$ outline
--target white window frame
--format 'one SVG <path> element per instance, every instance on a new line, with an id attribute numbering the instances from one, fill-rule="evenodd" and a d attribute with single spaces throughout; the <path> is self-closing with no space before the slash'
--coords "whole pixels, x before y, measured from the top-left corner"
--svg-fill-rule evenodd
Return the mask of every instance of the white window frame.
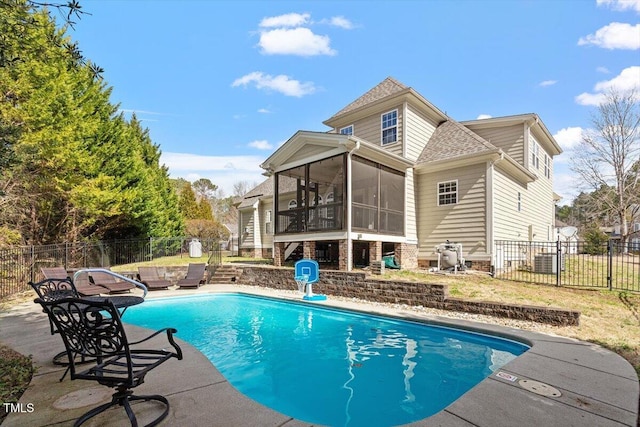
<path id="1" fill-rule="evenodd" d="M 537 141 L 532 137 L 530 137 L 530 165 L 537 170 L 538 168 L 539 170 L 539 155 L 540 147 Z"/>
<path id="2" fill-rule="evenodd" d="M 381 115 L 381 145 L 386 146 L 398 142 L 398 109 L 394 109 L 382 114 Z M 388 130 L 395 129 L 395 139 L 392 141 L 385 142 L 384 136 L 384 132 Z M 384 127 L 385 121 L 385 116 L 389 115 L 395 113 L 395 124 Z"/>
<path id="3" fill-rule="evenodd" d="M 353 135 L 354 127 L 353 123 L 352 125 L 347 126 L 342 128 L 339 130 L 339 134 L 346 135 Z"/>
<path id="4" fill-rule="evenodd" d="M 551 157 L 546 153 L 543 155 L 545 156 L 544 169 L 545 177 L 547 178 L 551 178 Z"/>
<path id="5" fill-rule="evenodd" d="M 272 226 L 271 228 L 272 222 L 272 211 L 270 210 L 266 210 L 265 213 L 265 234 L 272 234 Z"/>
<path id="6" fill-rule="evenodd" d="M 520 212 L 522 211 L 522 194 L 523 193 L 519 192 L 517 194 L 517 211 Z"/>
<path id="7" fill-rule="evenodd" d="M 458 204 L 459 199 L 458 198 L 458 192 L 459 186 L 457 178 L 456 180 L 451 180 L 439 182 L 436 184 L 437 204 L 439 206 L 445 206 Z M 441 196 L 447 196 L 452 194 L 455 195 L 455 202 L 441 203 Z M 449 185 L 453 183 L 455 183 L 455 191 L 441 191 L 441 185 Z"/>

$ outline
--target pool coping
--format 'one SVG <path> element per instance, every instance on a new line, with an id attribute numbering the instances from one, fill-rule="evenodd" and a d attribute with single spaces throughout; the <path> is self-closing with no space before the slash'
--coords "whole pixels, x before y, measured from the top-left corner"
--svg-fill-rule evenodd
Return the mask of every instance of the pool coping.
<path id="1" fill-rule="evenodd" d="M 640 386 L 636 372 L 630 364 L 620 356 L 595 344 L 568 338 L 460 319 L 447 318 L 391 307 L 328 297 L 327 301 L 305 303 L 451 327 L 508 338 L 532 346 L 529 350 L 488 377 L 443 410 L 428 418 L 414 422 L 409 426 L 511 426 L 516 425 L 637 426 Z M 304 426 L 309 424 L 276 412 L 239 393 L 198 350 L 187 343 L 181 342 L 185 355 L 184 360 L 167 362 L 169 366 L 157 368 L 135 392 L 163 393 L 171 403 L 171 411 L 164 425 L 241 426 Z M 74 392 L 89 396 L 96 392 L 96 384 L 86 381 L 58 381 L 63 369 L 51 363 L 51 349 L 61 347 L 60 337 L 50 335 L 48 321 L 34 303 L 23 303 L 1 314 L 0 341 L 25 354 L 31 354 L 39 369 L 20 400 L 22 411 L 12 412 L 3 422 L 3 426 L 52 426 L 73 425 L 73 420 L 88 410 L 90 406 L 60 410 L 59 397 Z M 227 292 L 250 294 L 303 302 L 297 294 L 273 289 L 236 285 L 206 285 L 196 290 L 150 291 L 147 298 Z M 119 425 L 120 418 L 102 417 L 96 425 Z M 133 336 L 144 336 L 146 330 L 129 325 Z M 29 402 L 35 408 L 28 413 Z"/>

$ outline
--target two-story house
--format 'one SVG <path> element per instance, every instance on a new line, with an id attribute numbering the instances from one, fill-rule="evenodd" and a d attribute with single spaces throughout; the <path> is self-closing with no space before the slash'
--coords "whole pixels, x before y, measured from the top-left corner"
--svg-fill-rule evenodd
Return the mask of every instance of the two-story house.
<path id="1" fill-rule="evenodd" d="M 391 78 L 387 78 L 323 123 L 332 128 L 327 132 L 298 131 L 261 164 L 269 178 L 245 195 L 239 206 L 240 252 L 258 257 L 273 257 L 275 265 L 283 265 L 287 259 L 303 257 L 316 259 L 322 265 L 347 270 L 381 259 L 383 254 L 392 252 L 402 268 L 430 267 L 436 263 L 439 255 L 434 248 L 448 240 L 461 244 L 465 260 L 474 269 L 502 268 L 509 261 L 504 254 L 496 254 L 494 242 L 498 240 L 540 241 L 552 239 L 554 230 L 553 157 L 562 151 L 537 114 L 527 114 L 458 122 L 448 116 L 413 89 Z"/>

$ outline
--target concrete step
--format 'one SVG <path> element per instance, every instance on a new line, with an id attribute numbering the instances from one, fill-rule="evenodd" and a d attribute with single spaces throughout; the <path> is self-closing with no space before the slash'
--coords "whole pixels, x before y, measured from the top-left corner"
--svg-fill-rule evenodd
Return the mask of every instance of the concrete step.
<path id="1" fill-rule="evenodd" d="M 238 279 L 242 271 L 235 266 L 227 265 L 221 265 L 217 267 L 217 268 L 212 276 L 211 275 L 210 283 L 235 283 Z"/>

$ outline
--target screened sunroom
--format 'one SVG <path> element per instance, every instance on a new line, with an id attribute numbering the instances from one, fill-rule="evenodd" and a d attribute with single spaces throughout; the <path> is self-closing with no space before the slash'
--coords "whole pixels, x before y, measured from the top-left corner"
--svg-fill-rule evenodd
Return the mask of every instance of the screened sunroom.
<path id="1" fill-rule="evenodd" d="M 351 159 L 351 210 L 347 205 L 348 183 L 347 179 L 348 157 L 346 153 L 304 164 L 275 174 L 275 209 L 277 218 L 275 231 L 276 235 L 299 233 L 337 231 L 347 229 L 349 212 L 351 212 L 351 230 L 369 233 L 399 235 L 404 234 L 405 190 L 405 173 L 354 155 Z"/>

